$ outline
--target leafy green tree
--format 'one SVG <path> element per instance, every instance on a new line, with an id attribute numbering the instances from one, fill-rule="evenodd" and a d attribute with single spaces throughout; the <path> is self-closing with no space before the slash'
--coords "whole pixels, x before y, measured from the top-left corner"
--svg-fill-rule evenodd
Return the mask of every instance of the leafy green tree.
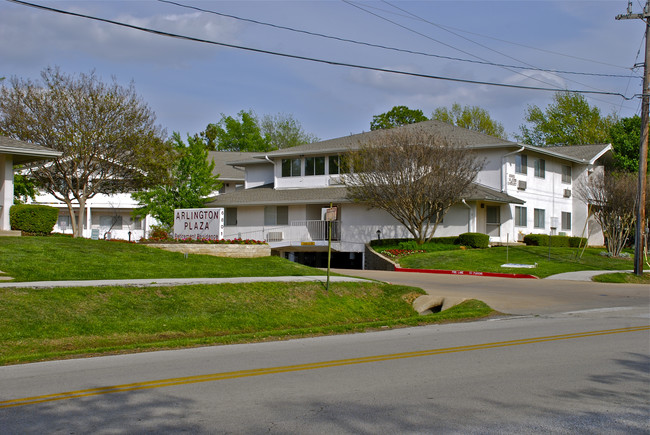
<path id="1" fill-rule="evenodd" d="M 15 171 L 19 171 L 23 167 L 20 165 L 14 166 L 14 203 L 23 203 L 30 199 L 34 200 L 37 190 L 35 181 L 27 175 Z"/>
<path id="2" fill-rule="evenodd" d="M 411 124 L 428 120 L 421 110 L 417 109 L 410 109 L 406 106 L 395 106 L 389 111 L 382 114 L 373 116 L 370 127 L 371 130 L 388 129 L 404 125 Z"/>
<path id="3" fill-rule="evenodd" d="M 0 132 L 15 139 L 31 142 L 62 152 L 61 156 L 44 164 L 30 168 L 29 174 L 39 187 L 67 205 L 75 238 L 82 235 L 86 201 L 98 194 L 111 194 L 131 191 L 160 183 L 168 173 L 170 148 L 164 139 L 164 131 L 155 124 L 155 115 L 136 93 L 133 85 L 124 87 L 115 82 L 108 84 L 101 81 L 93 72 L 76 76 L 62 73 L 58 68 L 46 68 L 41 74 L 41 83 L 14 77 L 0 88 Z"/>
<path id="4" fill-rule="evenodd" d="M 273 150 L 272 146 L 269 142 L 263 135 L 257 118 L 252 110 L 246 111 L 243 110 L 238 113 L 237 118 L 223 114 L 220 121 L 215 124 L 209 124 L 206 128 L 204 135 L 207 141 L 208 148 L 212 150 L 225 151 L 245 151 L 260 152 Z"/>
<path id="5" fill-rule="evenodd" d="M 466 105 L 463 107 L 458 103 L 454 103 L 450 109 L 444 107 L 440 107 L 434 110 L 431 119 L 437 120 L 478 132 L 505 139 L 507 139 L 507 135 L 504 126 L 491 118 L 488 111 L 480 107 Z"/>
<path id="6" fill-rule="evenodd" d="M 157 219 L 161 224 L 169 228 L 173 226 L 174 218 L 174 209 L 202 207 L 209 199 L 210 194 L 220 188 L 221 184 L 218 180 L 218 175 L 213 175 L 214 161 L 208 161 L 208 149 L 200 136 L 187 136 L 188 145 L 186 147 L 178 133 L 173 133 L 173 139 L 177 160 L 172 170 L 171 177 L 171 183 L 159 185 L 150 189 L 133 193 L 132 197 L 141 205 L 132 213 L 136 217 L 142 217 L 146 215 L 150 215 Z"/>
<path id="7" fill-rule="evenodd" d="M 270 144 L 273 149 L 282 149 L 314 142 L 319 140 L 316 136 L 305 132 L 300 124 L 292 115 L 281 114 L 275 115 L 264 115 L 260 122 L 260 126 L 262 134 L 266 141 Z"/>
<path id="8" fill-rule="evenodd" d="M 627 172 L 638 172 L 639 168 L 640 140 L 641 120 L 640 116 L 636 115 L 628 118 L 623 118 L 614 124 L 610 130 L 610 140 L 613 147 L 614 157 L 614 165 L 619 170 Z"/>
<path id="9" fill-rule="evenodd" d="M 528 107 L 525 119 L 528 125 L 520 125 L 521 135 L 516 135 L 517 139 L 524 143 L 538 146 L 559 145 L 572 145 L 602 143 L 608 143 L 610 127 L 616 122 L 616 115 L 601 116 L 600 110 L 596 107 L 591 107 L 585 98 L 581 94 L 566 92 L 557 92 L 554 96 L 554 102 L 544 110 L 534 105 Z"/>
<path id="10" fill-rule="evenodd" d="M 206 145 L 210 150 L 229 151 L 244 151 L 261 152 L 281 149 L 318 141 L 317 137 L 304 131 L 300 123 L 291 115 L 284 114 L 266 115 L 260 120 L 252 110 L 246 111 L 242 110 L 238 113 L 237 118 L 223 114 L 220 121 L 215 124 L 209 124 L 201 135 L 206 141 Z"/>

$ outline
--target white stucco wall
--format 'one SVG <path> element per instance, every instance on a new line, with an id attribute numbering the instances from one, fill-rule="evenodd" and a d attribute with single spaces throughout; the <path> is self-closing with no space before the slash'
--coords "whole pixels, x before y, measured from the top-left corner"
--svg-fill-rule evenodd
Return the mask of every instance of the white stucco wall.
<path id="1" fill-rule="evenodd" d="M 501 190 L 501 179 L 502 175 L 501 168 L 501 164 L 504 153 L 505 154 L 504 150 L 481 150 L 479 154 L 481 158 L 485 158 L 485 164 L 483 168 L 479 173 L 476 180 L 479 183 L 497 190 Z"/>
<path id="2" fill-rule="evenodd" d="M 247 189 L 257 187 L 268 184 L 273 183 L 274 179 L 274 167 L 269 164 L 262 164 L 258 165 L 251 165 L 246 167 L 245 176 L 245 188 Z"/>

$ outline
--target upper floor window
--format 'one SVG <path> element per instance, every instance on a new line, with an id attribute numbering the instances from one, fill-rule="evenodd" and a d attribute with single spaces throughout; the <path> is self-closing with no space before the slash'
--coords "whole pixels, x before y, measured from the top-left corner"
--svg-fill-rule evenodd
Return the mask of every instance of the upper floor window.
<path id="1" fill-rule="evenodd" d="M 305 176 L 316 175 L 325 175 L 325 157 L 305 157 Z"/>
<path id="2" fill-rule="evenodd" d="M 545 178 L 545 160 L 543 159 L 537 159 L 535 160 L 534 173 L 535 177 L 541 178 Z"/>
<path id="3" fill-rule="evenodd" d="M 329 156 L 328 161 L 329 159 L 329 168 L 328 173 L 331 175 L 340 173 L 340 156 L 336 155 L 334 156 Z"/>
<path id="4" fill-rule="evenodd" d="M 571 166 L 563 165 L 562 168 L 562 183 L 569 184 L 571 184 L 572 178 L 572 170 Z"/>
<path id="5" fill-rule="evenodd" d="M 294 177 L 301 176 L 301 158 L 295 158 L 293 159 L 282 159 L 282 177 Z"/>
<path id="6" fill-rule="evenodd" d="M 527 174 L 527 155 L 523 154 L 517 154 L 515 157 L 515 172 L 521 174 Z"/>

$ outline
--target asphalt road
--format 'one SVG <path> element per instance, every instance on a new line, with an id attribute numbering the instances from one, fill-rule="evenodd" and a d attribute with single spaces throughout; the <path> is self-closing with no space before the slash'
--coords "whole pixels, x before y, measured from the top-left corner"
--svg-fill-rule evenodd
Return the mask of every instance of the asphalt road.
<path id="1" fill-rule="evenodd" d="M 270 433 L 275 434 L 514 433 L 567 433 L 650 434 L 650 313 L 647 289 L 624 289 L 614 285 L 597 286 L 598 290 L 561 284 L 548 289 L 543 281 L 463 277 L 458 281 L 428 277 L 430 289 L 480 292 L 489 303 L 519 308 L 513 312 L 526 315 L 501 317 L 488 321 L 387 330 L 377 332 L 286 341 L 146 353 L 0 367 L 0 434 L 46 433 Z M 508 306 L 507 293 L 524 295 Z M 413 274 L 405 274 L 403 279 L 426 279 Z M 543 308 L 545 301 L 560 309 Z M 576 291 L 575 300 L 564 293 Z M 596 308 L 588 298 L 597 298 Z M 525 302 L 527 293 L 534 302 Z"/>
<path id="2" fill-rule="evenodd" d="M 337 269 L 335 272 L 351 276 L 362 277 L 421 288 L 435 296 L 471 298 L 482 300 L 496 310 L 510 314 L 545 314 L 597 308 L 635 306 L 647 306 L 650 302 L 650 286 L 634 284 L 613 284 L 583 281 L 544 279 L 522 279 L 487 277 L 466 275 L 449 275 L 439 274 Z"/>

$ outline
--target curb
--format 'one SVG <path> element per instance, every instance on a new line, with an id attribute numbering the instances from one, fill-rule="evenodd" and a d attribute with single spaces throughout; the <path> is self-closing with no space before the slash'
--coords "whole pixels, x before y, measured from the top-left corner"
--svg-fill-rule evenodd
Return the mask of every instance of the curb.
<path id="1" fill-rule="evenodd" d="M 400 272 L 423 273 L 441 274 L 464 275 L 478 276 L 495 277 L 510 278 L 533 279 L 540 279 L 534 275 L 526 274 L 502 273 L 492 272 L 463 271 L 455 270 L 447 270 L 425 269 L 418 269 L 400 268 L 396 267 L 394 271 Z"/>

